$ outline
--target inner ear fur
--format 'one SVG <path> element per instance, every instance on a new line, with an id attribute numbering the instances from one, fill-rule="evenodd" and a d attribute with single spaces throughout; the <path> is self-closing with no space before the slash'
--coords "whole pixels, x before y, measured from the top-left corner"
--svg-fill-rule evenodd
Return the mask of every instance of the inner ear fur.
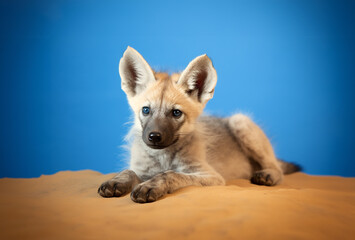
<path id="1" fill-rule="evenodd" d="M 201 55 L 189 63 L 187 67 L 182 73 L 177 83 L 178 85 L 182 86 L 184 90 L 189 96 L 202 103 L 205 103 L 213 97 L 214 89 L 216 85 L 217 81 L 217 75 L 212 63 L 211 59 L 206 55 Z"/>
<path id="2" fill-rule="evenodd" d="M 142 56 L 134 49 L 129 46 L 124 53 L 120 61 L 119 66 L 119 72 L 121 79 L 121 87 L 128 97 L 133 97 L 141 92 L 151 83 L 155 81 L 155 78 L 152 69 Z"/>

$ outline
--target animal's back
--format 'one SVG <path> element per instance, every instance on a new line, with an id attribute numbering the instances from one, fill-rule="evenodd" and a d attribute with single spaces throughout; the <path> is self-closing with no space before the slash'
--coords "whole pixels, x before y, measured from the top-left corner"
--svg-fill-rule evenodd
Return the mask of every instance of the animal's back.
<path id="1" fill-rule="evenodd" d="M 253 170 L 253 162 L 245 156 L 245 155 L 241 150 L 239 145 L 228 124 L 228 118 L 222 118 L 210 116 L 201 116 L 198 120 L 198 124 L 201 125 L 202 132 L 206 145 L 206 150 L 207 162 L 219 173 L 227 180 L 230 179 L 243 178 L 248 179 L 252 176 Z"/>

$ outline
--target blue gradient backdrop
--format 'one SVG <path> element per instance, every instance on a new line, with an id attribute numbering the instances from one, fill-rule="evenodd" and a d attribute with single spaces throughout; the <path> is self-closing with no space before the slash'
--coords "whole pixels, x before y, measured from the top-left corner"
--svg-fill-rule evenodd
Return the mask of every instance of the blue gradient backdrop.
<path id="1" fill-rule="evenodd" d="M 0 2 L 1 52 L 0 90 L 1 118 L 1 158 L 0 177 L 34 177 L 63 170 L 93 169 L 105 173 L 121 170 L 125 165 L 124 151 L 120 147 L 128 130 L 128 122 L 131 114 L 124 94 L 120 89 L 120 81 L 117 68 L 119 59 L 128 45 L 137 49 L 153 67 L 168 70 L 181 70 L 196 56 L 206 53 L 211 57 L 217 70 L 219 78 L 214 98 L 207 104 L 207 112 L 224 116 L 240 111 L 251 114 L 256 122 L 261 125 L 271 139 L 278 157 L 301 164 L 307 173 L 349 176 L 355 176 L 354 142 L 355 28 L 355 1 L 186 1 L 24 1 L 9 0 Z"/>

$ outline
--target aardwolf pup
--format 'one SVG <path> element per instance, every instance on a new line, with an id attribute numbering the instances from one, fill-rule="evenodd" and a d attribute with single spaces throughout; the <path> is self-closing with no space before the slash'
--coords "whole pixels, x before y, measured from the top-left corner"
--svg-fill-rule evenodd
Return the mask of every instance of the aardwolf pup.
<path id="1" fill-rule="evenodd" d="M 181 74 L 174 74 L 170 76 L 165 73 L 158 73 L 154 72 L 140 54 L 129 46 L 120 61 L 119 68 L 122 89 L 127 95 L 128 101 L 135 115 L 134 123 L 130 133 L 133 137 L 131 152 L 130 169 L 121 172 L 113 178 L 105 182 L 99 187 L 98 192 L 102 197 L 119 197 L 131 192 L 131 200 L 140 203 L 153 202 L 165 195 L 183 187 L 194 185 L 198 186 L 225 185 L 225 180 L 239 178 L 250 179 L 252 183 L 270 186 L 280 183 L 284 173 L 290 173 L 300 170 L 297 166 L 277 159 L 269 140 L 260 128 L 245 115 L 237 114 L 227 118 L 220 118 L 201 115 L 206 103 L 212 98 L 217 80 L 217 75 L 211 61 L 207 55 L 202 55 L 194 59 Z"/>

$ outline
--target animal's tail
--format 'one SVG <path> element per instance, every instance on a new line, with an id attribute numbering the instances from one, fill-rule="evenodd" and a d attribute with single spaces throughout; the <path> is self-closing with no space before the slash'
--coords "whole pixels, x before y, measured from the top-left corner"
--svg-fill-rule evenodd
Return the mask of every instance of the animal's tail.
<path id="1" fill-rule="evenodd" d="M 282 170 L 284 174 L 290 174 L 295 172 L 302 171 L 302 167 L 299 165 L 294 163 L 290 163 L 280 159 L 278 159 L 278 162 L 281 167 Z"/>

